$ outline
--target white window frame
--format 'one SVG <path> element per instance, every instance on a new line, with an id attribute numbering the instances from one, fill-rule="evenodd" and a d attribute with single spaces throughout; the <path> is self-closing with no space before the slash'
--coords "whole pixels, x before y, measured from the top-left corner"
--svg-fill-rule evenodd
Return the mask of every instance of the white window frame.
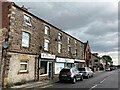
<path id="1" fill-rule="evenodd" d="M 31 22 L 31 18 L 29 16 L 25 15 L 24 16 L 24 23 L 27 25 L 32 26 Z M 27 21 L 29 22 L 26 22 Z"/>
<path id="2" fill-rule="evenodd" d="M 62 44 L 60 43 L 58 43 L 58 53 L 61 53 L 62 51 Z"/>
<path id="3" fill-rule="evenodd" d="M 45 76 L 49 75 L 49 63 L 51 62 L 47 62 L 47 73 L 45 74 L 39 75 L 41 76 Z"/>
<path id="4" fill-rule="evenodd" d="M 68 37 L 67 40 L 68 40 L 68 44 L 70 44 L 70 37 Z"/>
<path id="5" fill-rule="evenodd" d="M 61 40 L 62 38 L 62 34 L 60 33 L 58 33 L 58 40 Z"/>
<path id="6" fill-rule="evenodd" d="M 49 35 L 50 29 L 47 25 L 46 27 L 45 25 L 44 34 Z"/>
<path id="7" fill-rule="evenodd" d="M 30 42 L 30 34 L 26 32 L 22 32 L 22 47 L 27 47 L 28 49 Z"/>
<path id="8" fill-rule="evenodd" d="M 28 70 L 28 61 L 22 61 L 21 59 L 20 64 L 20 68 L 19 72 L 27 72 Z M 21 70 L 21 65 L 27 65 L 27 66 L 26 70 Z"/>
<path id="9" fill-rule="evenodd" d="M 77 44 L 77 41 L 75 39 L 75 44 Z"/>
<path id="10" fill-rule="evenodd" d="M 49 41 L 50 40 L 46 39 L 44 41 L 44 49 L 45 51 L 49 51 Z M 46 46 L 47 44 L 47 48 Z"/>
<path id="11" fill-rule="evenodd" d="M 77 56 L 77 49 L 75 49 L 75 56 Z"/>

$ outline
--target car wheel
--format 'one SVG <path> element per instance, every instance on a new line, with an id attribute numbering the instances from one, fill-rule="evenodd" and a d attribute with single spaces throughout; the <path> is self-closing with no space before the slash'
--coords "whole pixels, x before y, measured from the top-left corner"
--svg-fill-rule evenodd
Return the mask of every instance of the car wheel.
<path id="1" fill-rule="evenodd" d="M 77 83 L 76 82 L 76 78 L 74 77 L 72 81 L 73 84 Z"/>
<path id="2" fill-rule="evenodd" d="M 91 78 L 89 77 L 91 76 L 87 75 L 87 79 Z"/>
<path id="3" fill-rule="evenodd" d="M 64 81 L 62 80 L 58 80 L 62 83 Z"/>
<path id="4" fill-rule="evenodd" d="M 83 81 L 83 77 L 82 75 L 80 81 Z"/>
<path id="5" fill-rule="evenodd" d="M 92 76 L 90 77 L 93 77 L 93 73 Z"/>

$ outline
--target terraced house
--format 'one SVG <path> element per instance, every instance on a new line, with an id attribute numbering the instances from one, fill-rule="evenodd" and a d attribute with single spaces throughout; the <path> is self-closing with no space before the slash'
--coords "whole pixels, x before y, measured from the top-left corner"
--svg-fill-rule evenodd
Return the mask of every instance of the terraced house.
<path id="1" fill-rule="evenodd" d="M 1 52 L 2 58 L 1 60 L 2 64 L 1 71 L 2 81 L 1 81 L 3 86 L 5 86 L 19 82 L 26 81 L 30 81 L 47 79 L 51 79 L 57 77 L 61 69 L 65 67 L 81 67 L 88 66 L 88 53 L 90 56 L 90 48 L 87 42 L 87 45 L 79 40 L 68 34 L 63 31 L 57 27 L 36 16 L 28 11 L 25 7 L 19 7 L 15 3 L 5 2 L 0 4 L 2 4 L 2 17 L 1 15 L 2 24 L 0 32 L 2 33 L 1 40 Z"/>

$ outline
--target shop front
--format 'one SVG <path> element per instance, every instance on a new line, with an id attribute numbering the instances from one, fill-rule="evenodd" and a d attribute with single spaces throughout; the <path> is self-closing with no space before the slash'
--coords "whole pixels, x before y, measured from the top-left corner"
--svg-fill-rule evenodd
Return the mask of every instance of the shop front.
<path id="1" fill-rule="evenodd" d="M 53 69 L 54 71 L 53 63 L 54 65 L 55 55 L 53 55 L 45 53 L 41 53 L 41 58 L 39 60 L 39 66 L 38 64 L 39 68 L 39 72 L 40 76 L 39 74 L 40 78 L 40 79 L 44 79 L 49 78 L 49 79 L 53 78 L 54 74 L 53 71 L 54 73 Z"/>
<path id="2" fill-rule="evenodd" d="M 57 57 L 56 56 L 55 69 L 55 74 L 59 74 L 62 68 L 63 69 L 65 67 L 70 67 L 68 68 L 74 67 L 74 59 L 63 58 Z"/>
<path id="3" fill-rule="evenodd" d="M 85 60 L 75 59 L 74 61 L 76 69 L 77 68 L 84 67 L 85 65 Z"/>

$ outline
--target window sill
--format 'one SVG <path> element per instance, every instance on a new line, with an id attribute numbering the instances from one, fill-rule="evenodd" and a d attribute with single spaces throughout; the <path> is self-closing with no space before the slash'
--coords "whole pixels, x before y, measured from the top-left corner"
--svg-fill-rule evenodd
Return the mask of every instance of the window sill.
<path id="1" fill-rule="evenodd" d="M 22 70 L 18 71 L 18 74 L 28 74 L 29 73 L 28 70 Z"/>
<path id="2" fill-rule="evenodd" d="M 49 74 L 41 74 L 43 75 L 39 75 L 42 76 L 47 76 Z"/>

